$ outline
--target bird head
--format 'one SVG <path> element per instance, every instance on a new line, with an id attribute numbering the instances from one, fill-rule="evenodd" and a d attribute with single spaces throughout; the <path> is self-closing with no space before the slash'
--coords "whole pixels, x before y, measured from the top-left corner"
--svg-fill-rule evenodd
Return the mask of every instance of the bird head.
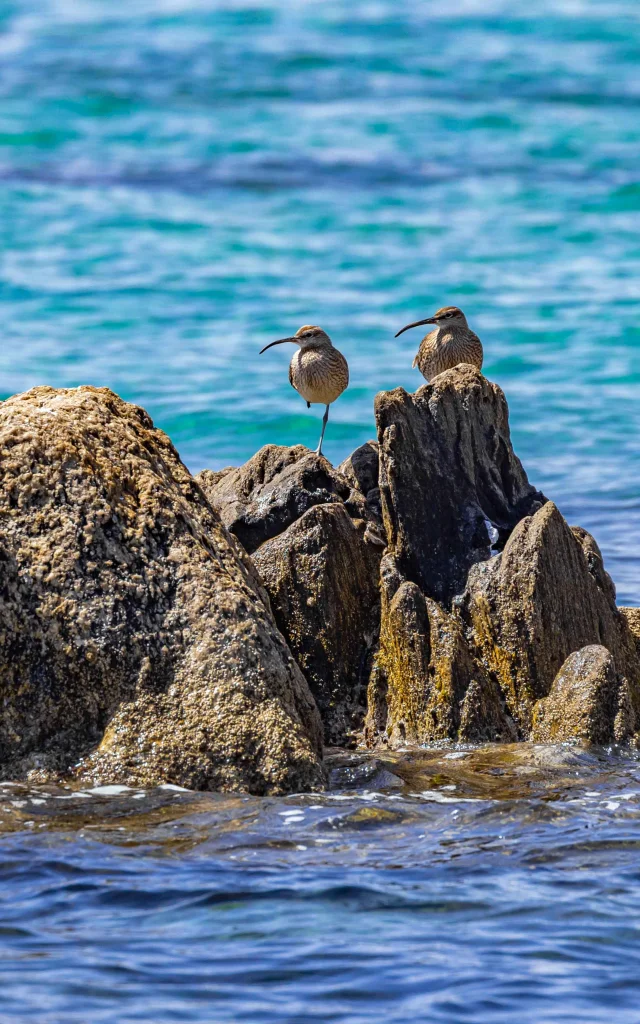
<path id="1" fill-rule="evenodd" d="M 301 349 L 305 350 L 324 347 L 332 344 L 327 333 L 318 326 L 304 325 L 298 329 L 295 335 L 274 341 L 266 346 L 261 350 L 260 354 L 273 346 L 284 343 L 289 342 L 299 345 Z"/>
<path id="2" fill-rule="evenodd" d="M 397 337 L 405 331 L 415 327 L 430 324 L 434 324 L 439 327 L 467 327 L 467 320 L 462 310 L 454 306 L 448 306 L 440 309 L 432 316 L 426 319 L 408 324 L 399 331 L 395 336 Z"/>

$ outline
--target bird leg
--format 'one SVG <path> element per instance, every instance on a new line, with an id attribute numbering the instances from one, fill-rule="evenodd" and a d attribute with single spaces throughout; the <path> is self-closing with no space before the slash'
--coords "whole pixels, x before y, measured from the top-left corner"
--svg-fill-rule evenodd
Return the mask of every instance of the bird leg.
<path id="1" fill-rule="evenodd" d="M 320 440 L 318 446 L 316 450 L 316 454 L 322 455 L 322 444 L 324 436 L 329 414 L 329 404 L 327 404 L 323 418 L 322 425 L 322 430 Z"/>

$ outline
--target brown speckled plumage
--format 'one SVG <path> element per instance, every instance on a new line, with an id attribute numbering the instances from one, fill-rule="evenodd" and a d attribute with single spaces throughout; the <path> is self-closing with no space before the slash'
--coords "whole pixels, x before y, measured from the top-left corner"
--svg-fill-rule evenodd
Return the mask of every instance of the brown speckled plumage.
<path id="1" fill-rule="evenodd" d="M 317 451 L 320 455 L 330 404 L 338 398 L 349 384 L 349 371 L 346 359 L 333 345 L 327 334 L 317 326 L 305 325 L 298 330 L 294 336 L 273 342 L 262 350 L 284 342 L 293 342 L 299 346 L 291 361 L 289 368 L 289 380 L 292 386 L 307 403 L 308 408 L 312 403 L 325 404 L 322 433 Z"/>
<path id="2" fill-rule="evenodd" d="M 468 326 L 465 315 L 458 307 L 449 306 L 438 310 L 431 318 L 408 325 L 399 334 L 412 327 L 430 323 L 436 324 L 435 329 L 424 337 L 412 365 L 418 368 L 426 380 L 431 380 L 439 374 L 461 363 L 468 363 L 481 369 L 483 362 L 483 350 L 481 340 Z"/>
<path id="3" fill-rule="evenodd" d="M 300 349 L 295 353 L 290 363 L 289 376 L 290 383 L 308 403 L 330 404 L 338 398 L 348 385 L 349 377 L 347 362 L 340 352 L 330 344 L 320 348 Z"/>

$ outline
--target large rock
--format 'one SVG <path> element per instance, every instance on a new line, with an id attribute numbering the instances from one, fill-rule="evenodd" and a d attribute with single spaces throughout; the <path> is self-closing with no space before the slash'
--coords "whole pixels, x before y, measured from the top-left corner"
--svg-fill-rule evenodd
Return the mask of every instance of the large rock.
<path id="1" fill-rule="evenodd" d="M 500 555 L 473 568 L 469 575 L 467 591 L 461 605 L 472 649 L 499 685 L 511 714 L 525 736 L 529 733 L 535 701 L 548 695 L 556 675 L 569 655 L 588 645 L 601 644 L 611 653 L 617 671 L 629 679 L 634 706 L 640 714 L 640 668 L 632 637 L 626 621 L 616 607 L 613 586 L 602 565 L 602 558 L 595 542 L 584 530 L 571 530 L 553 503 L 549 502 L 536 513 L 518 524 Z"/>
<path id="2" fill-rule="evenodd" d="M 258 794 L 322 787 L 321 722 L 308 686 L 272 619 L 267 598 L 247 557 L 229 534 L 167 439 L 143 410 L 124 402 L 108 390 L 89 387 L 59 391 L 42 386 L 0 405 L 0 556 L 3 568 L 0 595 L 0 688 L 3 710 L 0 722 L 0 764 L 4 777 L 65 773 L 80 760 L 78 772 L 96 779 L 148 785 L 169 782 L 195 788 L 247 790 Z"/>
<path id="3" fill-rule="evenodd" d="M 510 442 L 507 404 L 500 389 L 486 380 L 475 367 L 463 365 L 441 375 L 412 395 L 400 388 L 377 396 L 375 406 L 378 430 L 380 499 L 388 546 L 381 576 L 382 613 L 379 649 L 370 686 L 366 735 L 370 743 L 381 734 L 388 743 L 403 742 L 404 737 L 422 742 L 441 738 L 514 739 L 517 731 L 498 685 L 481 659 L 474 658 L 454 598 L 465 590 L 470 567 L 491 557 L 493 545 L 502 546 L 519 520 L 542 507 L 546 499 L 530 485 Z"/>
<path id="4" fill-rule="evenodd" d="M 614 660 L 608 650 L 600 645 L 589 645 L 573 653 L 566 659 L 554 681 L 548 696 L 538 701 L 534 710 L 532 739 L 539 742 L 556 742 L 577 739 L 600 745 L 628 739 L 635 729 L 635 717 L 631 708 L 627 681 L 618 676 Z"/>
<path id="5" fill-rule="evenodd" d="M 306 678 L 323 717 L 325 743 L 335 745 L 351 744 L 364 721 L 367 683 L 379 630 L 379 565 L 384 543 L 375 509 L 375 497 L 361 489 L 355 473 L 343 474 L 322 457 L 300 445 L 288 449 L 268 444 L 240 468 L 215 477 L 206 471 L 197 478 L 229 528 L 247 548 L 266 588 L 277 623 Z M 375 484 L 374 451 L 366 484 Z M 365 460 L 359 450 L 351 457 L 359 467 Z"/>
<path id="6" fill-rule="evenodd" d="M 469 569 L 474 564 L 491 556 L 492 538 L 501 546 L 517 523 L 540 508 L 546 499 L 530 485 L 521 464 L 511 448 L 507 403 L 501 390 L 470 365 L 462 365 L 440 375 L 411 395 L 401 388 L 378 394 L 375 401 L 379 446 L 382 509 L 389 548 L 403 577 L 416 583 L 425 595 L 445 604 L 464 590 Z"/>
<path id="7" fill-rule="evenodd" d="M 602 644 L 609 650 L 617 673 L 626 679 L 630 707 L 640 723 L 640 665 L 628 623 L 615 606 L 615 589 L 593 538 L 581 528 L 570 529 L 554 505 L 530 485 L 510 443 L 506 400 L 498 387 L 485 380 L 476 368 L 464 365 L 443 374 L 411 396 L 400 389 L 377 396 L 381 504 L 389 548 L 382 562 L 380 643 L 370 682 L 366 733 L 369 744 L 379 739 L 392 744 L 446 738 L 511 740 L 530 736 L 534 704 L 549 694 L 554 680 L 567 657 L 585 645 Z"/>

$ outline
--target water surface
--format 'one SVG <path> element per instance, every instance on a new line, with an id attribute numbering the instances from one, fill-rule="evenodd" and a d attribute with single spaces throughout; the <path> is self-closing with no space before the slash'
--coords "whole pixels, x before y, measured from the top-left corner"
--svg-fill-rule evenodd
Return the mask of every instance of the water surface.
<path id="1" fill-rule="evenodd" d="M 0 979 L 3 995 L 1 1021 L 130 1022 L 324 1022 L 412 1021 L 547 1024 L 569 1021 L 635 1024 L 638 1018 L 640 947 L 638 860 L 640 848 L 640 763 L 637 757 L 609 752 L 522 744 L 517 747 L 449 748 L 371 758 L 360 755 L 334 756 L 331 792 L 283 799 L 188 793 L 165 787 L 153 792 L 106 787 L 80 792 L 0 786 L 1 841 Z"/>

